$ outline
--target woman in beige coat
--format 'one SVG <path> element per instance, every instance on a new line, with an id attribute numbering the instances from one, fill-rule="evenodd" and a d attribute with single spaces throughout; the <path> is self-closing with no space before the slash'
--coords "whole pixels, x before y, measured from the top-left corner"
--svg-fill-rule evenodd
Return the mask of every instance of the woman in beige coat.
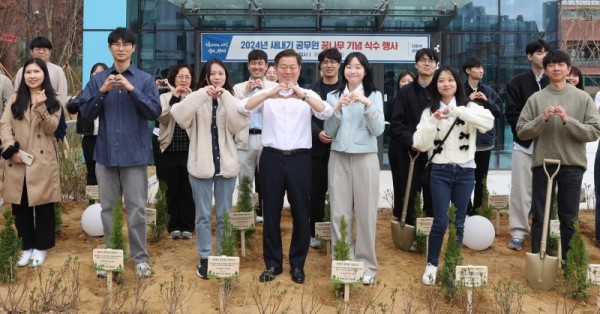
<path id="1" fill-rule="evenodd" d="M 50 83 L 47 67 L 43 60 L 35 58 L 28 60 L 25 64 L 22 78 L 16 94 L 8 100 L 0 122 L 0 138 L 3 145 L 2 158 L 6 160 L 4 176 L 4 201 L 12 204 L 12 209 L 18 234 L 22 241 L 23 252 L 18 262 L 18 266 L 25 266 L 31 262 L 32 267 L 40 266 L 45 261 L 47 249 L 55 246 L 55 226 L 54 203 L 61 200 L 59 169 L 54 133 L 57 128 L 60 116 L 60 104 Z"/>

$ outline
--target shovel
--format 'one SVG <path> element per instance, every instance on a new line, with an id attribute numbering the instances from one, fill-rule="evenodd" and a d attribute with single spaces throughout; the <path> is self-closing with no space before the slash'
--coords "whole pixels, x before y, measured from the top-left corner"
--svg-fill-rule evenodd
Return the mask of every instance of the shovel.
<path id="1" fill-rule="evenodd" d="M 410 163 L 406 187 L 403 204 L 403 209 L 400 221 L 394 220 L 391 221 L 392 238 L 395 248 L 408 252 L 414 241 L 415 231 L 415 226 L 407 225 L 405 221 L 406 219 L 409 200 L 411 189 L 414 168 L 415 162 L 420 153 L 419 151 L 413 158 L 409 150 L 408 154 L 410 159 Z"/>
<path id="2" fill-rule="evenodd" d="M 526 253 L 526 274 L 527 280 L 533 289 L 546 291 L 552 288 L 557 278 L 558 258 L 546 255 L 546 244 L 548 232 L 552 187 L 553 178 L 558 174 L 560 167 L 560 160 L 552 159 L 544 159 L 543 164 L 544 170 L 548 178 L 546 199 L 545 204 L 543 226 L 540 251 L 539 253 Z M 558 166 L 556 170 L 551 177 L 546 168 L 546 164 L 554 164 Z"/>

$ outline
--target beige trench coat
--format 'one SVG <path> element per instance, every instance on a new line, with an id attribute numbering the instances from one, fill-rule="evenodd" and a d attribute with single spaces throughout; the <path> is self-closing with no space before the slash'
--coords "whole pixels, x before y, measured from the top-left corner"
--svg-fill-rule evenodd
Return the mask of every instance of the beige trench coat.
<path id="1" fill-rule="evenodd" d="M 57 128 L 60 116 L 60 109 L 52 114 L 48 113 L 45 106 L 39 106 L 34 109 L 30 108 L 26 111 L 22 120 L 14 119 L 11 108 L 17 96 L 13 95 L 7 102 L 0 123 L 0 139 L 5 149 L 13 145 L 17 141 L 20 145 L 20 149 L 34 156 L 32 165 L 16 164 L 9 160 L 5 160 L 4 175 L 4 202 L 14 204 L 20 204 L 23 190 L 23 182 L 26 180 L 29 207 L 61 201 L 61 195 L 58 159 L 55 141 L 54 133 Z"/>

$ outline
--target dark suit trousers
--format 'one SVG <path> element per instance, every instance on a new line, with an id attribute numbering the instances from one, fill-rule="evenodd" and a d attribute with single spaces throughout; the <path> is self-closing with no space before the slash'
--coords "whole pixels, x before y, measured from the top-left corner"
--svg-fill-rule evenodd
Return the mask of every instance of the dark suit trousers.
<path id="1" fill-rule="evenodd" d="M 312 157 L 312 184 L 310 198 L 311 213 L 310 218 L 310 233 L 313 238 L 315 235 L 315 222 L 322 222 L 324 218 L 325 199 L 328 188 L 328 170 L 329 152 L 324 157 Z"/>
<path id="2" fill-rule="evenodd" d="M 259 173 L 263 198 L 263 254 L 266 267 L 281 267 L 283 262 L 282 239 L 280 223 L 284 197 L 286 190 L 291 209 L 293 221 L 293 228 L 289 254 L 289 260 L 291 268 L 303 268 L 309 248 L 310 234 L 310 223 L 309 219 L 310 207 L 311 171 L 311 157 L 310 152 L 301 153 L 289 156 L 285 156 L 264 148 L 260 160 L 260 169 Z"/>
<path id="3" fill-rule="evenodd" d="M 95 145 L 97 137 L 96 135 L 84 135 L 82 138 L 82 149 L 87 171 L 86 182 L 87 185 L 97 185 L 97 181 L 95 171 L 95 161 L 93 157 Z"/>
<path id="4" fill-rule="evenodd" d="M 389 157 L 392 175 L 394 194 L 394 204 L 393 215 L 399 218 L 401 217 L 407 182 L 410 163 L 410 158 L 407 150 L 403 149 L 396 141 L 391 141 L 389 149 Z M 423 202 L 423 209 L 427 217 L 433 217 L 433 213 L 431 197 L 431 192 L 428 183 L 429 180 L 425 180 L 424 175 L 424 169 L 427 158 L 427 153 L 422 153 L 417 159 L 414 167 L 410 193 L 409 198 L 406 222 L 414 226 L 416 220 L 414 207 L 416 192 L 422 190 Z"/>

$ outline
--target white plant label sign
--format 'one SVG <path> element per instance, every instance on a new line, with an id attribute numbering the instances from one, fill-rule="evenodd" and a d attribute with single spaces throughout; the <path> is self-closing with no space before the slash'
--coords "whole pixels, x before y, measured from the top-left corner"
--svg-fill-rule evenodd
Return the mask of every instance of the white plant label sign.
<path id="1" fill-rule="evenodd" d="M 97 271 L 124 272 L 124 259 L 123 250 L 103 249 L 93 249 L 93 269 Z"/>
<path id="2" fill-rule="evenodd" d="M 495 195 L 489 195 L 488 200 L 488 204 L 491 208 L 500 209 L 508 208 L 509 199 L 509 195 L 507 194 L 499 194 Z"/>
<path id="3" fill-rule="evenodd" d="M 86 197 L 93 199 L 94 201 L 98 201 L 99 199 L 99 190 L 98 185 L 87 185 L 85 189 Z"/>
<path id="4" fill-rule="evenodd" d="M 146 208 L 146 223 L 148 226 L 152 225 L 156 225 L 156 220 L 157 216 L 156 209 L 152 208 Z"/>
<path id="5" fill-rule="evenodd" d="M 588 268 L 587 277 L 589 283 L 596 285 L 600 285 L 600 264 L 589 264 Z"/>
<path id="6" fill-rule="evenodd" d="M 474 266 L 471 265 L 467 266 L 456 266 L 456 282 L 461 285 L 465 287 L 472 288 L 477 287 L 486 286 L 488 281 L 488 270 L 487 266 Z"/>
<path id="7" fill-rule="evenodd" d="M 431 230 L 433 222 L 433 218 L 432 217 L 429 217 L 425 218 L 417 218 L 416 221 L 416 229 L 417 233 L 422 233 L 427 235 L 428 236 Z"/>
<path id="8" fill-rule="evenodd" d="M 555 236 L 560 237 L 561 235 L 560 228 L 560 224 L 559 220 L 555 219 L 557 220 L 550 220 L 550 234 Z"/>
<path id="9" fill-rule="evenodd" d="M 332 263 L 331 281 L 334 283 L 348 284 L 361 283 L 364 275 L 364 262 L 346 261 L 339 261 L 333 260 Z"/>
<path id="10" fill-rule="evenodd" d="M 323 240 L 330 241 L 331 239 L 331 223 L 329 222 L 316 222 L 315 225 L 315 236 Z"/>
<path id="11" fill-rule="evenodd" d="M 240 259 L 236 256 L 232 257 L 226 256 L 209 256 L 208 261 L 208 278 L 237 278 L 239 275 L 239 271 Z"/>
<path id="12" fill-rule="evenodd" d="M 230 212 L 231 224 L 234 230 L 243 230 L 254 229 L 255 227 L 255 216 L 254 211 L 250 212 Z"/>

